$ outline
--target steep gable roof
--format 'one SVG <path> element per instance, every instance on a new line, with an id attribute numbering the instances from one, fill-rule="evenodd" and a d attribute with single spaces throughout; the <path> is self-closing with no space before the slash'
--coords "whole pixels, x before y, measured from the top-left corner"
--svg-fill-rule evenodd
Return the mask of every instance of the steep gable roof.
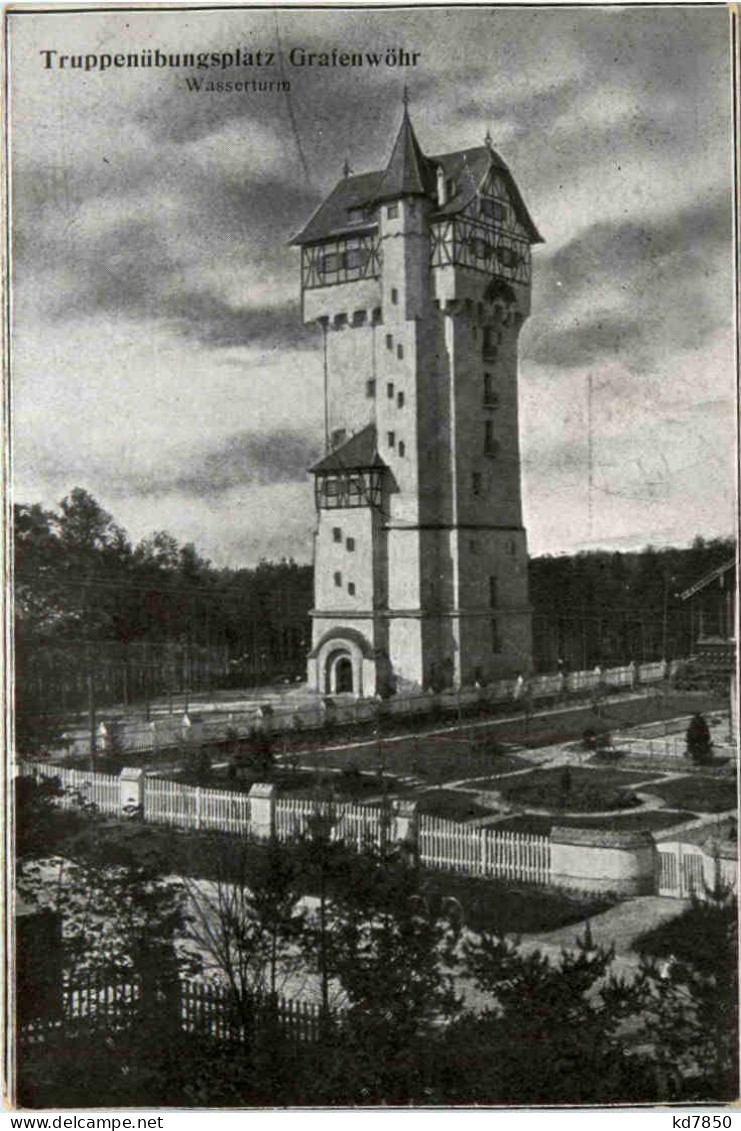
<path id="1" fill-rule="evenodd" d="M 439 215 L 455 214 L 468 206 L 480 190 L 487 175 L 492 167 L 502 175 L 510 193 L 516 215 L 527 231 L 532 243 L 544 242 L 531 217 L 508 166 L 494 149 L 484 145 L 450 153 L 434 156 L 429 159 L 433 164 L 442 166 L 446 180 L 454 180 L 457 187 L 456 194 L 437 211 Z"/>
<path id="2" fill-rule="evenodd" d="M 332 451 L 310 469 L 312 473 L 368 469 L 387 466 L 378 453 L 377 448 L 377 436 L 375 423 L 368 426 Z"/>
<path id="3" fill-rule="evenodd" d="M 365 231 L 376 226 L 374 220 L 364 224 L 350 223 L 347 215 L 350 209 L 365 205 L 374 199 L 383 175 L 382 171 L 346 177 L 339 181 L 325 201 L 318 207 L 301 232 L 290 241 L 291 245 L 305 244 L 324 239 L 332 235 L 338 235 Z"/>
<path id="4" fill-rule="evenodd" d="M 507 185 L 517 217 L 527 232 L 532 244 L 543 241 L 527 209 L 509 168 L 496 151 L 487 145 L 426 157 L 419 144 L 405 107 L 403 120 L 386 169 L 343 178 L 314 213 L 302 230 L 290 241 L 291 245 L 311 244 L 331 238 L 370 231 L 377 227 L 377 220 L 371 216 L 361 222 L 349 222 L 349 210 L 365 206 L 371 208 L 380 202 L 406 195 L 425 196 L 437 202 L 437 167 L 441 166 L 447 182 L 452 179 L 456 184 L 456 192 L 446 204 L 437 209 L 435 215 L 453 215 L 465 209 L 480 190 L 490 169 L 494 168 L 501 173 Z"/>

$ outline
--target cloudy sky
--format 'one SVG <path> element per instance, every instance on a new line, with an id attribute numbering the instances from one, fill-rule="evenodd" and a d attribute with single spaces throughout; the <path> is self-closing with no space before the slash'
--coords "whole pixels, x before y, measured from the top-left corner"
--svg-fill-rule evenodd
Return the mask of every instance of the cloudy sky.
<path id="1" fill-rule="evenodd" d="M 13 205 L 13 359 L 15 500 L 55 505 L 74 485 L 86 486 L 137 540 L 160 528 L 191 542 L 217 564 L 239 566 L 282 554 L 309 561 L 314 514 L 307 465 L 319 454 L 323 423 L 321 358 L 316 333 L 300 324 L 298 254 L 286 244 L 338 178 L 347 155 L 355 172 L 384 166 L 399 123 L 403 82 L 409 85 L 412 116 L 422 148 L 431 153 L 481 144 L 487 129 L 513 172 L 546 243 L 534 253 L 533 314 L 521 337 L 520 385 L 525 516 L 532 553 L 686 543 L 696 535 L 728 535 L 733 529 L 734 360 L 733 355 L 730 73 L 727 14 L 718 8 L 280 11 L 252 9 L 11 14 L 10 107 Z M 278 31 L 284 49 L 365 51 L 401 47 L 421 53 L 415 69 L 286 68 L 292 95 L 188 92 L 183 70 L 46 70 L 43 50 L 70 53 L 275 50 Z M 586 384 L 592 375 L 593 483 L 589 508 Z M 277 66 L 226 76 L 278 80 Z"/>

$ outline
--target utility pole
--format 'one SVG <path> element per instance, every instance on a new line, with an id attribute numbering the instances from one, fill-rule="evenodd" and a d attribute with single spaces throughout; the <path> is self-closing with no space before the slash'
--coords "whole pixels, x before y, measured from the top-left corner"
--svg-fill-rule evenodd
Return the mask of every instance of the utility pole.
<path id="1" fill-rule="evenodd" d="M 592 413 L 593 391 L 593 376 L 590 372 L 587 379 L 587 421 L 588 443 L 588 535 L 590 542 L 593 535 L 593 426 Z"/>
<path id="2" fill-rule="evenodd" d="M 85 636 L 85 659 L 87 690 L 88 710 L 89 748 L 91 770 L 94 770 L 96 751 L 96 712 L 95 689 L 95 676 L 93 666 L 91 613 L 89 587 L 86 585 L 83 591 L 83 616 Z"/>

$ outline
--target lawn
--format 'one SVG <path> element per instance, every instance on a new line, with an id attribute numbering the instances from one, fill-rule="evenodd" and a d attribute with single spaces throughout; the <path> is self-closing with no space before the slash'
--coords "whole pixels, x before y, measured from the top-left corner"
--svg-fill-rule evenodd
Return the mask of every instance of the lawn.
<path id="1" fill-rule="evenodd" d="M 734 779 L 709 777 L 699 774 L 650 785 L 648 791 L 664 799 L 667 805 L 682 808 L 688 806 L 701 813 L 718 812 L 733 809 L 737 804 L 737 791 Z"/>
<path id="2" fill-rule="evenodd" d="M 521 757 L 502 752 L 494 739 L 475 731 L 437 736 L 428 735 L 396 742 L 373 743 L 363 747 L 308 752 L 295 756 L 298 763 L 333 767 L 375 770 L 381 768 L 395 776 L 409 776 L 434 784 L 480 776 L 501 774 L 528 767 L 529 763 Z"/>
<path id="3" fill-rule="evenodd" d="M 480 817 L 492 816 L 494 811 L 479 804 L 476 800 L 476 795 L 453 790 L 440 789 L 418 794 L 415 799 L 418 803 L 417 811 L 421 814 L 441 817 L 456 821 L 465 821 Z"/>
<path id="4" fill-rule="evenodd" d="M 393 774 L 419 776 L 432 784 L 478 776 L 491 776 L 527 766 L 527 761 L 506 751 L 497 753 L 499 742 L 535 747 L 580 739 L 587 728 L 597 731 L 611 730 L 679 715 L 725 708 L 724 700 L 711 695 L 701 698 L 671 691 L 664 697 L 653 695 L 603 704 L 599 715 L 588 705 L 576 706 L 538 717 L 527 718 L 524 711 L 517 712 L 512 704 L 506 705 L 506 717 L 497 718 L 494 714 L 485 723 L 463 724 L 459 730 L 440 734 L 423 733 L 435 728 L 455 726 L 455 717 L 434 721 L 428 718 L 418 718 L 415 725 L 422 733 L 392 741 L 382 736 L 380 742 L 368 738 L 362 729 L 347 732 L 347 740 L 363 744 L 352 747 L 309 745 L 315 741 L 310 734 L 300 736 L 294 756 L 301 762 L 314 764 L 320 759 L 329 766 L 356 765 L 364 770 L 382 765 Z M 396 734 L 403 734 L 402 720 L 396 720 Z"/>
<path id="5" fill-rule="evenodd" d="M 382 794 L 404 792 L 404 786 L 388 775 L 372 774 L 363 774 L 352 766 L 338 773 L 324 767 L 320 769 L 296 768 L 278 765 L 267 773 L 240 768 L 235 775 L 228 770 L 212 770 L 205 774 L 200 775 L 192 771 L 179 771 L 167 776 L 182 783 L 235 792 L 248 793 L 255 782 L 266 782 L 274 784 L 278 792 L 284 796 L 322 800 L 334 798 L 351 801 L 364 801 Z"/>
<path id="6" fill-rule="evenodd" d="M 425 884 L 431 894 L 457 900 L 460 905 L 464 922 L 472 930 L 514 935 L 545 932 L 590 918 L 606 910 L 614 904 L 614 898 L 604 894 L 571 893 L 553 888 L 542 888 L 492 879 L 482 879 L 449 873 L 425 872 Z"/>
<path id="7" fill-rule="evenodd" d="M 708 942 L 711 935 L 708 925 L 717 924 L 719 910 L 715 904 L 707 902 L 697 902 L 681 914 L 674 918 L 639 936 L 633 943 L 633 950 L 648 957 L 659 958 L 673 955 L 680 961 L 696 961 L 697 956 L 707 952 Z M 727 915 L 731 921 L 735 912 L 730 907 Z"/>
<path id="8" fill-rule="evenodd" d="M 505 779 L 499 782 L 498 790 L 507 802 L 523 807 L 542 808 L 575 812 L 608 811 L 633 807 L 640 803 L 629 787 L 634 784 L 646 780 L 647 774 L 625 772 L 612 769 L 591 770 L 579 767 L 555 767 Z"/>
<path id="9" fill-rule="evenodd" d="M 687 811 L 673 812 L 669 813 L 661 810 L 608 814 L 598 817 L 570 817 L 566 819 L 562 817 L 536 814 L 518 814 L 497 822 L 492 828 L 497 831 L 515 832 L 542 835 L 548 835 L 554 825 L 566 824 L 570 827 L 607 829 L 615 831 L 656 830 L 668 828 L 694 818 L 697 814 Z"/>

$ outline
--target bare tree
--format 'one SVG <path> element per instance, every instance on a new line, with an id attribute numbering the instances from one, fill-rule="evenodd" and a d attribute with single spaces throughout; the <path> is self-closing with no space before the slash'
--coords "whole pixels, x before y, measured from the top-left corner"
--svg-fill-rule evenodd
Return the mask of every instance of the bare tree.
<path id="1" fill-rule="evenodd" d="M 297 947 L 304 928 L 304 913 L 300 905 L 302 895 L 292 849 L 274 839 L 263 847 L 244 839 L 224 835 L 213 838 L 207 856 L 211 879 L 183 878 L 193 913 L 188 937 L 203 956 L 207 967 L 219 972 L 228 982 L 242 1026 L 251 1025 L 257 1007 L 263 1009 L 273 1003 L 286 981 L 301 965 Z"/>

